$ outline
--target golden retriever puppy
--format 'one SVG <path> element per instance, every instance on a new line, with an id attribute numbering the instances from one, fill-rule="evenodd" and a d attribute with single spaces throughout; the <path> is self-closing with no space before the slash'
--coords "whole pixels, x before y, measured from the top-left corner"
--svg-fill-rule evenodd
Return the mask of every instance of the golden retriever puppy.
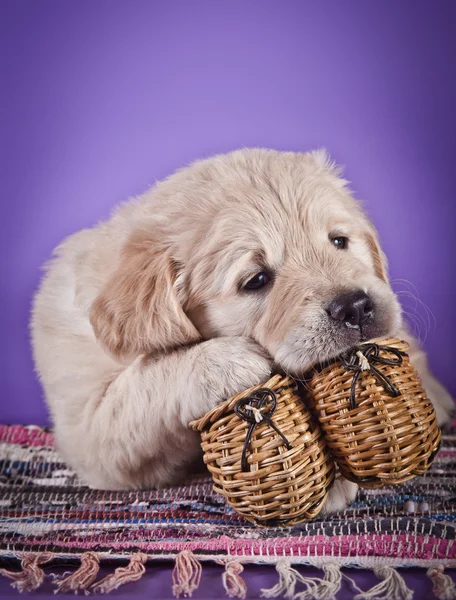
<path id="1" fill-rule="evenodd" d="M 366 339 L 401 331 L 401 308 L 387 280 L 386 263 L 375 231 L 324 152 L 303 154 L 248 148 L 194 163 L 120 208 L 108 222 L 68 237 L 55 253 L 33 304 L 32 333 L 35 362 L 53 418 L 58 446 L 64 458 L 90 486 L 107 489 L 161 486 L 178 481 L 199 455 L 199 438 L 187 425 L 226 398 L 268 378 L 273 364 L 298 377 L 314 364 L 330 358 Z M 449 395 L 428 371 L 425 357 L 412 339 L 414 359 L 442 424 L 453 406 Z M 339 510 L 355 496 L 356 486 L 340 479 L 331 491 L 326 510 Z"/>

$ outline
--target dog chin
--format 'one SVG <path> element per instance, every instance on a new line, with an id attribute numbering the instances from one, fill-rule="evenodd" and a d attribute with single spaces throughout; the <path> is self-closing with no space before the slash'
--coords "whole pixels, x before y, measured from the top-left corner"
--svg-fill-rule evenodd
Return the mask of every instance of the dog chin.
<path id="1" fill-rule="evenodd" d="M 288 374 L 296 378 L 301 378 L 316 365 L 320 365 L 336 359 L 342 354 L 359 344 L 376 338 L 392 336 L 395 332 L 390 323 L 374 321 L 364 327 L 362 331 L 358 328 L 337 327 L 325 328 L 322 332 L 311 334 L 297 330 L 288 337 L 275 354 L 275 363 Z"/>

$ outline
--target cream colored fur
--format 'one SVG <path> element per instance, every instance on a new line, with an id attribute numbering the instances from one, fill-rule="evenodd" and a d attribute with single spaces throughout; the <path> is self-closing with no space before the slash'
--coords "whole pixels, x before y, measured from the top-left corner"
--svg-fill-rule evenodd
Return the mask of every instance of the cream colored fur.
<path id="1" fill-rule="evenodd" d="M 108 222 L 68 237 L 56 251 L 33 303 L 32 334 L 35 362 L 53 418 L 58 446 L 64 458 L 91 486 L 110 489 L 165 485 L 179 480 L 199 456 L 198 436 L 186 426 L 228 396 L 267 379 L 274 362 L 297 377 L 314 363 L 334 356 L 359 341 L 359 331 L 335 328 L 324 308 L 337 293 L 362 288 L 375 300 L 376 312 L 370 335 L 396 334 L 402 327 L 400 307 L 388 283 L 385 260 L 375 231 L 324 152 L 297 154 L 249 148 L 194 163 L 118 209 Z M 400 332 L 413 343 L 413 358 L 442 423 L 453 405 L 448 394 L 429 372 L 425 356 L 408 333 Z M 357 487 L 341 479 L 331 491 L 326 510 L 338 510 L 353 498 Z M 241 286 L 265 267 L 275 274 L 275 280 L 264 290 L 246 293 Z M 334 233 L 350 238 L 348 250 L 338 250 L 327 237 Z"/>

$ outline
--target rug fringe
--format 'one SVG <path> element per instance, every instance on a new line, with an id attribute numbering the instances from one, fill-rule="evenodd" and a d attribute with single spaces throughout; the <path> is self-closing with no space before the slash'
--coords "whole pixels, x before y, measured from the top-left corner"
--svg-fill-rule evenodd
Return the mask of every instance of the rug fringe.
<path id="1" fill-rule="evenodd" d="M 277 564 L 276 569 L 279 574 L 279 583 L 269 589 L 261 589 L 261 596 L 264 598 L 277 598 L 282 595 L 288 600 L 310 600 L 314 599 L 323 600 L 335 600 L 336 595 L 341 588 L 342 576 L 340 565 L 333 563 L 326 563 L 319 567 L 323 570 L 324 574 L 323 578 L 305 576 L 291 566 L 291 560 L 281 559 Z M 304 590 L 295 593 L 296 586 L 298 582 L 304 586 Z"/>
<path id="2" fill-rule="evenodd" d="M 340 591 L 342 583 L 342 574 L 340 565 L 333 563 L 326 563 L 321 567 L 324 573 L 324 577 L 319 585 L 318 596 L 318 600 L 335 600 L 336 594 Z"/>
<path id="3" fill-rule="evenodd" d="M 292 566 L 292 558 L 280 558 L 275 566 L 280 580 L 271 589 L 261 589 L 261 597 L 268 599 L 283 597 L 287 600 L 334 600 L 341 587 L 342 577 L 341 564 L 333 562 L 310 562 L 324 572 L 323 578 L 305 576 Z M 81 554 L 81 564 L 76 571 L 54 576 L 55 593 L 81 592 L 106 594 L 127 583 L 138 581 L 145 573 L 148 556 L 142 553 L 138 553 L 132 556 L 128 565 L 116 568 L 114 572 L 94 584 L 100 568 L 100 559 L 96 552 L 89 551 Z M 391 565 L 377 564 L 372 570 L 381 581 L 366 591 L 361 590 L 356 586 L 358 593 L 353 600 L 412 600 L 413 593 L 398 570 Z M 34 592 L 44 583 L 45 574 L 41 566 L 55 558 L 55 554 L 48 552 L 21 554 L 21 571 L 11 571 L 1 567 L 0 574 L 12 580 L 10 584 L 20 592 Z M 176 556 L 174 569 L 172 575 L 173 585 L 172 590 L 175 597 L 191 598 L 193 593 L 199 586 L 202 573 L 201 563 L 190 550 L 183 550 Z M 244 570 L 242 559 L 229 556 L 215 561 L 225 567 L 222 577 L 223 586 L 228 597 L 234 599 L 245 600 L 247 595 L 247 585 L 241 574 Z M 426 574 L 433 583 L 433 592 L 436 600 L 456 600 L 456 584 L 446 572 L 443 565 L 427 568 Z M 295 591 L 298 584 L 305 588 L 300 591 Z"/>
<path id="4" fill-rule="evenodd" d="M 456 600 L 456 587 L 454 582 L 449 575 L 445 574 L 443 565 L 429 568 L 426 573 L 433 583 L 433 593 L 438 600 Z"/>
<path id="5" fill-rule="evenodd" d="M 172 575 L 173 586 L 172 588 L 173 594 L 176 598 L 180 598 L 182 596 L 185 598 L 191 597 L 193 593 L 198 587 L 200 582 L 202 571 L 202 567 L 200 562 L 196 558 L 190 550 L 183 550 L 177 555 Z"/>
<path id="6" fill-rule="evenodd" d="M 269 589 L 261 589 L 261 597 L 270 599 L 277 598 L 282 595 L 286 598 L 290 600 L 294 597 L 295 585 L 296 587 L 298 572 L 291 567 L 291 561 L 288 559 L 280 559 L 276 565 L 276 570 L 279 575 L 279 581 L 276 585 Z"/>
<path id="7" fill-rule="evenodd" d="M 383 580 L 370 589 L 355 596 L 353 600 L 411 600 L 413 596 L 413 591 L 408 588 L 404 579 L 394 567 L 383 565 L 379 565 L 374 568 L 374 572 L 377 577 Z"/>
<path id="8" fill-rule="evenodd" d="M 223 586 L 229 598 L 236 598 L 241 600 L 245 600 L 247 593 L 247 586 L 244 579 L 240 575 L 244 569 L 243 565 L 239 562 L 235 560 L 231 560 L 225 563 L 225 570 L 222 575 Z"/>
<path id="9" fill-rule="evenodd" d="M 115 569 L 114 573 L 108 575 L 90 587 L 90 591 L 97 593 L 106 594 L 114 590 L 127 583 L 138 581 L 143 575 L 145 571 L 145 564 L 148 558 L 146 554 L 138 553 L 131 557 L 129 564 L 123 567 L 119 567 Z"/>
<path id="10" fill-rule="evenodd" d="M 38 554 L 26 554 L 22 556 L 21 563 L 22 570 L 18 572 L 5 569 L 0 569 L 0 574 L 1 574 L 12 580 L 11 586 L 15 588 L 21 593 L 24 592 L 31 592 L 39 588 L 43 582 L 45 577 L 44 571 L 38 566 L 49 562 L 53 557 L 52 553 L 42 553 Z"/>
<path id="11" fill-rule="evenodd" d="M 99 559 L 96 553 L 89 551 L 82 554 L 80 567 L 74 572 L 67 576 L 63 575 L 54 579 L 56 586 L 54 593 L 64 593 L 73 592 L 76 594 L 80 591 L 84 591 L 87 595 L 90 586 L 94 582 L 99 571 Z"/>

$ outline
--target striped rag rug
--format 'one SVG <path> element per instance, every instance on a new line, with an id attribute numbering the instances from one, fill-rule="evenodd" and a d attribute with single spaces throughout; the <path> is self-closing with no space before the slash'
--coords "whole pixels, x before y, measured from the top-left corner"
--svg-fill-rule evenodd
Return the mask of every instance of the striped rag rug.
<path id="1" fill-rule="evenodd" d="M 245 563 L 276 565 L 278 585 L 261 592 L 265 598 L 318 599 L 329 600 L 336 596 L 346 566 L 372 569 L 379 580 L 369 591 L 358 590 L 357 600 L 392 599 L 408 600 L 412 595 L 397 567 L 424 567 L 433 583 L 435 597 L 444 600 L 456 598 L 455 584 L 444 568 L 456 566 L 455 523 L 456 505 L 456 421 L 445 429 L 440 451 L 428 473 L 399 486 L 374 490 L 360 490 L 356 501 L 343 512 L 316 519 L 291 528 L 258 528 L 242 519 L 213 491 L 210 477 L 199 476 L 180 486 L 157 490 L 126 492 L 101 491 L 86 488 L 62 461 L 55 449 L 52 432 L 36 426 L 0 426 L 0 557 L 1 573 L 12 580 L 12 584 L 18 591 L 31 591 L 38 588 L 46 577 L 53 577 L 56 592 L 107 593 L 126 583 L 138 580 L 153 561 L 167 559 L 174 561 L 173 590 L 175 597 L 189 597 L 197 589 L 204 561 L 212 561 L 225 566 L 222 578 L 228 597 L 245 599 L 247 591 L 241 572 Z M 321 578 L 305 576 L 294 567 L 301 564 L 313 565 L 321 569 Z M 57 578 L 50 570 L 63 562 L 74 569 Z M 99 566 L 105 563 L 112 566 L 112 572 L 100 579 Z"/>

